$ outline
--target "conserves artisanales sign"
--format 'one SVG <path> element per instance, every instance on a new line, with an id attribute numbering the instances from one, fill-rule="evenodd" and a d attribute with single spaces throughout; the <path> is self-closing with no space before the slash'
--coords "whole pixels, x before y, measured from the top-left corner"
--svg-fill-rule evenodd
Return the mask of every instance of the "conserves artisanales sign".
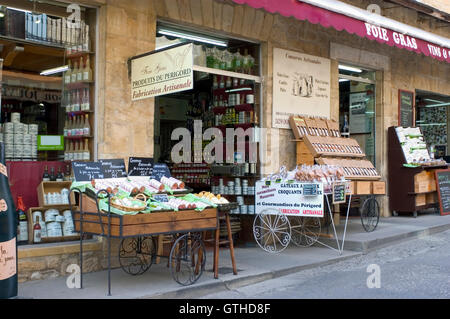
<path id="1" fill-rule="evenodd" d="M 272 127 L 289 129 L 289 119 L 290 115 L 296 115 L 317 116 L 329 118 L 330 114 L 330 82 L 331 74 L 330 69 L 331 65 L 329 59 L 318 57 L 278 48 L 274 48 L 273 57 L 273 104 Z"/>
<path id="2" fill-rule="evenodd" d="M 177 46 L 167 49 L 154 51 L 149 53 L 131 58 L 131 97 L 132 101 L 158 96 L 191 89 L 193 88 L 193 45 L 191 43 Z"/>
<path id="3" fill-rule="evenodd" d="M 255 213 L 259 214 L 263 212 L 271 214 L 276 214 L 280 212 L 285 215 L 294 216 L 324 217 L 323 183 L 306 183 L 279 181 L 258 181 L 255 185 Z"/>

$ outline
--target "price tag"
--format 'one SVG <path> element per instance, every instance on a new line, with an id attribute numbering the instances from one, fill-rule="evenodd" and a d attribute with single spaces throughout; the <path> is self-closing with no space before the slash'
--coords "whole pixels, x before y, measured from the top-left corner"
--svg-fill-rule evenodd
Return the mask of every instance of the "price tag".
<path id="1" fill-rule="evenodd" d="M 100 164 L 101 163 L 104 176 L 104 178 L 116 178 L 127 177 L 127 175 L 124 160 L 122 159 L 106 159 L 104 160 L 99 160 Z"/>
<path id="2" fill-rule="evenodd" d="M 100 162 L 81 162 L 75 161 L 73 162 L 72 163 L 72 171 L 73 169 L 75 179 L 77 182 L 90 181 L 93 179 L 103 179 L 104 177 L 102 166 Z"/>
<path id="3" fill-rule="evenodd" d="M 153 166 L 154 161 L 153 158 L 135 157 L 130 157 L 129 159 L 128 170 L 128 176 L 152 176 Z"/>
<path id="4" fill-rule="evenodd" d="M 333 204 L 336 204 L 345 203 L 346 199 L 346 186 L 345 182 L 335 182 L 337 183 L 333 183 L 332 193 L 333 197 L 332 200 Z"/>
<path id="5" fill-rule="evenodd" d="M 167 165 L 163 163 L 157 163 L 155 164 L 154 164 L 151 178 L 153 178 L 159 181 L 162 177 L 171 177 L 171 174 L 169 169 Z"/>
<path id="6" fill-rule="evenodd" d="M 152 196 L 153 200 L 160 202 L 166 202 L 170 201 L 168 199 L 168 195 L 166 194 L 157 194 Z"/>

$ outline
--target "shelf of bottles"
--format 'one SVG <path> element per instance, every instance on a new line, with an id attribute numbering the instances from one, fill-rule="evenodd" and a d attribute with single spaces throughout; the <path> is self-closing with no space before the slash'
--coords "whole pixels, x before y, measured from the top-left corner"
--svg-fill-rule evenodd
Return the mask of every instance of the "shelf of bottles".
<path id="1" fill-rule="evenodd" d="M 93 52 L 82 50 L 87 48 L 82 48 L 78 50 L 70 47 L 66 52 L 66 56 L 69 68 L 64 74 L 64 87 L 62 107 L 65 109 L 66 116 L 64 128 L 65 145 L 64 160 L 69 161 L 76 160 L 81 161 L 85 160 L 87 161 L 91 160 L 93 152 L 93 133 L 91 129 L 94 125 L 93 97 L 94 93 L 93 69 L 92 65 L 93 57 Z"/>

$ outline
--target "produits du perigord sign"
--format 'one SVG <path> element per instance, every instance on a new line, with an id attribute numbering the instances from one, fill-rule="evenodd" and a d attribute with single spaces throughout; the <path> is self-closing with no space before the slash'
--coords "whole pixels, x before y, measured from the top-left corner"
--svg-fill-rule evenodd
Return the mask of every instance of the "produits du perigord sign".
<path id="1" fill-rule="evenodd" d="M 161 50 L 154 51 L 131 58 L 131 97 L 132 101 L 188 90 L 193 89 L 193 44 L 189 43 L 176 46 Z"/>

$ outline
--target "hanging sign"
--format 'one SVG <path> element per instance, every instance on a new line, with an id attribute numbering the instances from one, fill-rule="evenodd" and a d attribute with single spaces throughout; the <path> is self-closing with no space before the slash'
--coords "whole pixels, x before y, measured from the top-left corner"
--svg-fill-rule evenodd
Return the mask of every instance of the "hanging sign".
<path id="1" fill-rule="evenodd" d="M 189 43 L 161 50 L 155 51 L 131 58 L 131 97 L 132 101 L 158 96 L 191 89 L 193 88 L 193 44 Z"/>
<path id="2" fill-rule="evenodd" d="M 321 117 L 330 118 L 330 94 L 331 64 L 329 59 L 309 55 L 277 48 L 274 48 L 273 55 L 273 98 L 272 127 L 289 129 L 289 119 L 290 115 L 316 116 Z"/>
<path id="3" fill-rule="evenodd" d="M 280 183 L 259 181 L 255 183 L 255 213 L 259 214 L 269 208 L 274 215 L 280 212 L 285 215 L 292 216 L 319 217 L 324 217 L 323 183 L 305 183 L 280 181 Z"/>

